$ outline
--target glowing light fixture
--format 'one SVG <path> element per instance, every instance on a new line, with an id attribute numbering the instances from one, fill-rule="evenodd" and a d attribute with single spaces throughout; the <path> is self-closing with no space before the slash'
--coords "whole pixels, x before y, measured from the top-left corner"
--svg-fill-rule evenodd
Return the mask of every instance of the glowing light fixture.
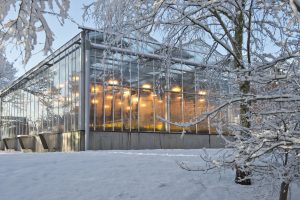
<path id="1" fill-rule="evenodd" d="M 108 105 L 104 105 L 105 110 L 106 109 L 109 109 L 111 107 Z"/>
<path id="2" fill-rule="evenodd" d="M 92 99 L 91 102 L 93 104 L 97 104 L 98 102 L 98 100 L 96 99 Z"/>
<path id="3" fill-rule="evenodd" d="M 152 88 L 151 84 L 143 84 L 142 87 L 144 89 L 151 89 Z"/>
<path id="4" fill-rule="evenodd" d="M 113 96 L 111 95 L 107 95 L 106 98 L 111 100 L 112 98 L 113 100 Z"/>
<path id="5" fill-rule="evenodd" d="M 108 84 L 111 85 L 118 85 L 119 84 L 118 80 L 114 80 L 112 79 L 108 81 Z"/>
<path id="6" fill-rule="evenodd" d="M 98 93 L 99 92 L 99 88 L 95 86 L 92 86 L 91 89 L 91 93 Z"/>
<path id="7" fill-rule="evenodd" d="M 146 104 L 142 104 L 139 106 L 143 107 L 146 107 Z"/>
<path id="8" fill-rule="evenodd" d="M 205 102 L 205 99 L 203 98 L 198 100 L 201 102 Z"/>
<path id="9" fill-rule="evenodd" d="M 78 81 L 80 78 L 80 77 L 76 75 L 72 77 L 73 82 L 74 81 Z"/>
<path id="10" fill-rule="evenodd" d="M 124 91 L 123 94 L 125 96 L 129 96 L 130 95 L 130 91 L 126 90 L 128 91 Z"/>
<path id="11" fill-rule="evenodd" d="M 132 102 L 137 103 L 139 101 L 138 97 L 133 97 L 132 100 Z"/>
<path id="12" fill-rule="evenodd" d="M 158 130 L 162 130 L 163 126 L 163 125 L 164 124 L 160 123 L 155 125 L 157 126 L 155 127 L 157 131 Z"/>
<path id="13" fill-rule="evenodd" d="M 204 90 L 200 90 L 198 94 L 201 95 L 206 95 L 208 93 Z"/>
<path id="14" fill-rule="evenodd" d="M 181 88 L 178 86 L 176 86 L 172 88 L 171 91 L 174 92 L 181 92 Z"/>
<path id="15" fill-rule="evenodd" d="M 129 111 L 130 110 L 130 106 L 127 106 L 126 109 L 127 110 Z"/>

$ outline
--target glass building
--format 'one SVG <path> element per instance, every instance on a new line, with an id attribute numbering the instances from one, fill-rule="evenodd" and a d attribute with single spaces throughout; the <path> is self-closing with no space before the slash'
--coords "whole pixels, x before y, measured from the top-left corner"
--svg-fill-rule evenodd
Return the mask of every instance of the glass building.
<path id="1" fill-rule="evenodd" d="M 146 135 L 143 139 L 147 142 L 148 133 L 155 137 L 160 134 L 167 135 L 175 135 L 184 131 L 193 135 L 210 135 L 217 132 L 212 119 L 208 119 L 200 123 L 184 129 L 166 122 L 187 122 L 217 106 L 222 96 L 230 91 L 227 78 L 206 67 L 210 63 L 217 62 L 222 56 L 216 52 L 207 55 L 208 48 L 201 40 L 178 47 L 169 47 L 161 45 L 151 37 L 146 41 L 131 37 L 120 36 L 90 29 L 82 28 L 82 32 L 76 36 L 35 67 L 19 78 L 10 86 L 1 92 L 0 139 L 15 138 L 19 136 L 31 136 L 69 133 L 71 142 L 84 137 L 86 149 L 103 149 L 97 143 L 105 143 L 105 138 L 97 138 L 95 134 L 118 134 L 119 141 L 122 133 L 128 135 L 137 133 Z M 222 113 L 224 120 L 236 121 L 238 116 L 234 115 L 233 109 L 229 109 Z M 109 138 L 111 144 L 117 138 Z M 78 137 L 73 138 L 74 133 L 79 133 Z M 85 149 L 81 146 L 78 150 Z"/>

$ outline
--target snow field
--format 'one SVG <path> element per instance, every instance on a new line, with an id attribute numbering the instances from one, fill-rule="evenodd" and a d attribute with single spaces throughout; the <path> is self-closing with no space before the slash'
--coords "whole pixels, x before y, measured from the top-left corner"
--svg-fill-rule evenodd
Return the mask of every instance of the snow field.
<path id="1" fill-rule="evenodd" d="M 88 200 L 111 200 L 122 199 L 155 200 L 228 200 L 277 199 L 277 192 L 269 190 L 267 186 L 263 189 L 257 190 L 260 183 L 256 183 L 252 186 L 242 186 L 234 184 L 234 171 L 230 169 L 215 170 L 208 173 L 198 172 L 189 172 L 182 169 L 175 163 L 185 161 L 192 165 L 205 164 L 200 160 L 199 154 L 204 153 L 200 150 L 141 150 L 135 151 L 94 151 L 71 153 L 0 153 L 0 199 L 11 200 Z M 296 200 L 300 195 L 298 188 L 292 188 L 292 199 Z M 219 150 L 208 150 L 209 153 L 214 154 Z"/>

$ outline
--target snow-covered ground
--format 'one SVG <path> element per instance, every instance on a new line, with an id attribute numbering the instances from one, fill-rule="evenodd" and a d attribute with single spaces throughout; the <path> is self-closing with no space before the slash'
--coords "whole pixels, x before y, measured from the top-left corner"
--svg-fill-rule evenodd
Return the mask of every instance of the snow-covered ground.
<path id="1" fill-rule="evenodd" d="M 199 156 L 203 152 L 200 150 L 140 150 L 138 151 L 95 151 L 72 153 L 0 153 L 0 199 L 7 200 L 103 200 L 126 199 L 151 200 L 232 200 L 277 199 L 278 194 L 265 183 L 256 183 L 252 186 L 246 186 L 236 185 L 233 181 L 234 175 L 234 171 L 230 169 L 218 171 L 213 171 L 209 173 L 195 172 L 189 172 L 181 169 L 176 163 L 178 161 L 187 161 L 194 164 L 203 164 Z M 292 186 L 291 199 L 294 200 L 299 199 L 300 193 L 299 188 Z M 209 150 L 210 154 L 215 154 L 218 150 Z"/>

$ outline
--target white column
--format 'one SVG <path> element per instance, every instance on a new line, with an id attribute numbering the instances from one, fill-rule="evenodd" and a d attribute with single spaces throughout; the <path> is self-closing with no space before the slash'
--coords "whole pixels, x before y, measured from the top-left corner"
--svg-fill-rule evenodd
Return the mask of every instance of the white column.
<path id="1" fill-rule="evenodd" d="M 85 40 L 85 93 L 84 91 L 85 95 L 85 150 L 89 150 L 90 148 L 90 141 L 89 143 L 90 135 L 90 126 L 89 128 L 90 120 L 90 48 L 90 42 L 89 40 Z"/>

